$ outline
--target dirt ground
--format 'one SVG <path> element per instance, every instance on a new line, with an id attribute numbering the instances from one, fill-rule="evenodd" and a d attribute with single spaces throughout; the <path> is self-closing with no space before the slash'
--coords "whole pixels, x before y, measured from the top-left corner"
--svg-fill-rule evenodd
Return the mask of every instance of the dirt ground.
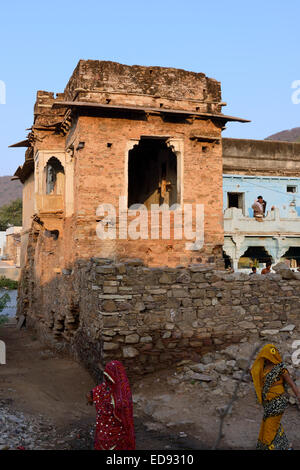
<path id="1" fill-rule="evenodd" d="M 86 370 L 79 364 L 71 359 L 58 356 L 42 344 L 37 338 L 34 332 L 24 329 L 18 330 L 13 326 L 0 326 L 0 339 L 6 343 L 6 365 L 0 365 L 0 409 L 3 404 L 9 406 L 10 415 L 21 413 L 30 420 L 31 417 L 38 418 L 42 435 L 36 437 L 39 443 L 39 448 L 48 449 L 92 449 L 95 418 L 95 408 L 86 405 L 85 395 L 95 384 Z M 201 444 L 193 439 L 183 439 L 173 432 L 163 428 L 158 432 L 146 427 L 141 416 L 135 416 L 135 424 L 138 450 L 185 449 L 196 449 L 201 448 Z"/>
<path id="2" fill-rule="evenodd" d="M 183 431 L 188 437 L 192 436 L 195 442 L 202 442 L 204 449 L 213 449 L 219 436 L 220 428 L 220 411 L 224 410 L 233 396 L 220 393 L 220 389 L 216 389 L 215 393 L 204 390 L 200 383 L 180 384 L 175 390 L 168 382 L 170 371 L 164 373 L 165 375 L 160 372 L 142 380 L 133 387 L 135 401 L 137 409 L 144 408 L 156 422 L 178 433 Z M 262 415 L 262 408 L 257 402 L 253 386 L 249 383 L 243 396 L 239 396 L 235 402 L 230 413 L 224 419 L 222 431 L 223 435 L 218 448 L 230 450 L 254 450 L 257 442 Z M 294 405 L 287 409 L 282 419 L 282 424 L 292 446 L 296 450 L 300 450 L 300 410 Z"/>
<path id="3" fill-rule="evenodd" d="M 39 425 L 38 448 L 65 449 L 91 449 L 93 445 L 93 436 L 95 420 L 95 410 L 85 404 L 85 395 L 95 384 L 85 369 L 78 363 L 68 358 L 58 356 L 40 342 L 33 331 L 16 329 L 14 325 L 0 327 L 0 339 L 6 343 L 7 352 L 6 365 L 0 365 L 0 405 L 8 406 L 10 414 L 21 413 L 28 419 L 39 417 Z M 201 383 L 179 383 L 171 379 L 176 376 L 176 368 L 163 372 L 158 372 L 142 378 L 132 384 L 134 402 L 137 449 L 143 450 L 184 449 L 210 449 L 214 446 L 219 432 L 220 416 L 219 410 L 228 403 L 228 396 L 221 395 L 220 390 L 209 394 Z M 251 391 L 237 400 L 230 415 L 225 419 L 223 431 L 224 435 L 219 448 L 224 449 L 254 449 L 262 415 L 262 410 L 256 402 L 254 392 L 249 387 Z M 283 419 L 283 425 L 295 449 L 300 449 L 300 417 L 298 409 L 294 406 L 287 410 Z"/>

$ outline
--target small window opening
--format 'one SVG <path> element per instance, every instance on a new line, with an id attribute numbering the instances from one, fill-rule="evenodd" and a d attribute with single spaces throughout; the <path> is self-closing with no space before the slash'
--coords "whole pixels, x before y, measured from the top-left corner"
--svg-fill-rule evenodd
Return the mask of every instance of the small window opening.
<path id="1" fill-rule="evenodd" d="M 44 233 L 47 238 L 54 238 L 52 239 L 57 240 L 59 237 L 59 231 L 57 230 L 48 230 L 46 229 Z"/>
<path id="2" fill-rule="evenodd" d="M 244 193 L 230 192 L 228 192 L 227 195 L 227 200 L 228 202 L 227 207 L 229 208 L 233 207 L 244 210 Z"/>
<path id="3" fill-rule="evenodd" d="M 287 187 L 287 192 L 292 193 L 296 193 L 297 191 L 297 186 L 289 185 Z"/>

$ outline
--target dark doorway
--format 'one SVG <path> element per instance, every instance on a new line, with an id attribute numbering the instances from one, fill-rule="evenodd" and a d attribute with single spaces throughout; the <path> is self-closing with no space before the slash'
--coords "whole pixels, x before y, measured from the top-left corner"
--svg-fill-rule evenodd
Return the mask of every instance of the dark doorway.
<path id="1" fill-rule="evenodd" d="M 146 138 L 142 138 L 137 146 L 132 149 L 129 153 L 128 170 L 128 207 L 134 204 L 143 204 L 149 209 L 152 203 L 160 205 L 165 204 L 170 206 L 178 202 L 177 179 L 177 158 L 173 151 L 168 147 L 164 139 Z"/>

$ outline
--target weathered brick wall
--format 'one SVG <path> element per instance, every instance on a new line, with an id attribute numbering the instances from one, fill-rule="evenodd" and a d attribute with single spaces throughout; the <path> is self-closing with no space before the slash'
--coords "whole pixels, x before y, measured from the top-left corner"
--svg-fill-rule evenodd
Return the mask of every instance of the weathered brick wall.
<path id="1" fill-rule="evenodd" d="M 189 124 L 164 122 L 160 117 L 149 117 L 147 121 L 137 120 L 133 124 L 130 119 L 116 119 L 81 116 L 78 120 L 75 147 L 80 140 L 85 142 L 84 148 L 75 152 L 75 207 L 76 229 L 73 235 L 75 241 L 74 250 L 77 258 L 96 256 L 111 257 L 139 257 L 152 266 L 187 264 L 193 262 L 210 263 L 222 259 L 223 231 L 222 195 L 222 144 L 196 142 L 190 138 L 193 133 L 213 135 L 220 133 L 220 128 L 211 122 L 197 121 Z M 204 248 L 198 252 L 186 251 L 185 246 L 186 240 L 161 240 L 129 240 L 100 240 L 96 234 L 96 210 L 99 204 L 109 203 L 118 209 L 119 196 L 127 196 L 126 168 L 126 147 L 131 138 L 139 140 L 142 135 L 170 135 L 174 138 L 182 139 L 183 145 L 182 163 L 183 169 L 182 187 L 184 203 L 204 205 Z M 107 147 L 108 142 L 112 145 Z"/>
<path id="2" fill-rule="evenodd" d="M 262 275 L 229 274 L 200 264 L 183 268 L 151 268 L 144 266 L 140 260 L 129 260 L 123 263 L 114 263 L 109 259 L 93 258 L 76 262 L 72 271 L 65 270 L 47 285 L 42 287 L 38 297 L 35 290 L 31 294 L 31 305 L 28 311 L 28 321 L 40 330 L 46 339 L 58 344 L 66 344 L 97 378 L 98 364 L 113 359 L 119 359 L 123 361 L 131 374 L 145 373 L 171 365 L 174 361 L 186 358 L 196 358 L 210 350 L 221 349 L 232 343 L 257 341 L 259 338 L 274 341 L 284 340 L 290 333 L 281 329 L 290 324 L 294 324 L 294 335 L 300 332 L 300 284 L 299 273 L 287 272 L 284 280 L 280 274 Z M 42 304 L 40 298 L 41 293 L 43 297 Z"/>

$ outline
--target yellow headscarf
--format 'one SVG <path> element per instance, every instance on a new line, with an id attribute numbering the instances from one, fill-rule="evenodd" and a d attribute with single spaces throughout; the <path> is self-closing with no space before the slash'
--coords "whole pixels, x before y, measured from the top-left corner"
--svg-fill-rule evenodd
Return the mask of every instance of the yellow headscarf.
<path id="1" fill-rule="evenodd" d="M 251 369 L 251 373 L 255 389 L 259 403 L 262 403 L 262 396 L 263 378 L 264 360 L 267 359 L 275 365 L 276 365 L 282 362 L 281 356 L 277 348 L 272 344 L 266 344 L 261 350 L 255 360 L 253 364 Z"/>

